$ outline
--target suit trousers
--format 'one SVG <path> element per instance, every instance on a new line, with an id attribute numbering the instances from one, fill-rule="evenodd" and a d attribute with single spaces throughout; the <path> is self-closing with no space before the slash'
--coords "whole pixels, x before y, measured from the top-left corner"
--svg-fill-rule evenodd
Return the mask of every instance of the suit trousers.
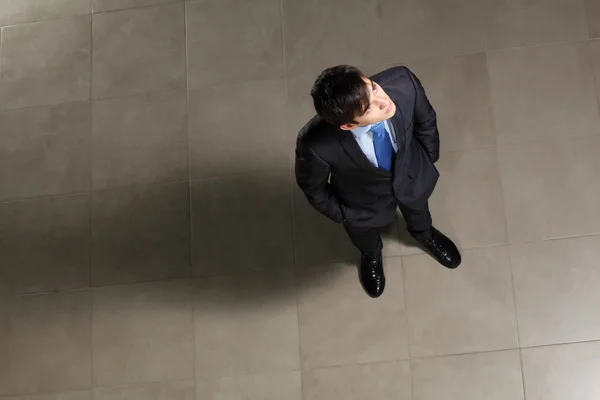
<path id="1" fill-rule="evenodd" d="M 388 227 L 364 228 L 359 228 L 343 224 L 352 242 L 361 252 L 365 256 L 371 259 L 377 258 L 382 255 L 383 244 L 381 238 L 381 233 Z M 402 205 L 398 206 L 406 222 L 408 232 L 418 241 L 421 242 L 429 239 L 431 235 L 432 219 L 427 201 L 423 206 L 417 209 L 406 207 Z"/>

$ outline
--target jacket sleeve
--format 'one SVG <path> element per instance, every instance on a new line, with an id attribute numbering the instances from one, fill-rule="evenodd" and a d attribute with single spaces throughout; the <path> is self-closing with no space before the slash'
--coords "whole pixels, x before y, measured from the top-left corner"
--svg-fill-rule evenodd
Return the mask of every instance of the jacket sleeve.
<path id="1" fill-rule="evenodd" d="M 416 95 L 414 117 L 415 124 L 414 129 L 414 136 L 421 145 L 428 155 L 431 161 L 435 163 L 439 158 L 440 144 L 436 113 L 426 96 L 425 91 L 419 79 L 407 68 L 407 71 L 415 87 Z"/>
<path id="2" fill-rule="evenodd" d="M 339 203 L 334 194 L 328 181 L 330 172 L 330 165 L 324 161 L 315 153 L 313 149 L 303 143 L 302 137 L 298 137 L 296 148 L 295 167 L 296 180 L 298 185 L 304 193 L 310 204 L 319 212 L 335 222 L 341 223 L 344 219 Z"/>

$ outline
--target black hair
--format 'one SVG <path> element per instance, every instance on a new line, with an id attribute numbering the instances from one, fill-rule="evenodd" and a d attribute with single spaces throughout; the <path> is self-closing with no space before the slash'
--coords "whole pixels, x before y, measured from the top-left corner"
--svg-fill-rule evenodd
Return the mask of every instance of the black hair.
<path id="1" fill-rule="evenodd" d="M 355 118 L 365 113 L 369 106 L 370 98 L 367 84 L 363 79 L 365 76 L 360 70 L 355 67 L 347 65 L 338 65 L 324 70 L 317 78 L 312 88 L 311 93 L 315 109 L 318 115 L 328 122 L 338 126 L 351 123 L 356 123 Z"/>

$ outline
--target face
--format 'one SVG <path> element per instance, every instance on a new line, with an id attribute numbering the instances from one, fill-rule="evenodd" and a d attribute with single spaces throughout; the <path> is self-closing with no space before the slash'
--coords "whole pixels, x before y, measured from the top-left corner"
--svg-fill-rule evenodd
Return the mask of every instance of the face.
<path id="1" fill-rule="evenodd" d="M 341 126 L 341 129 L 348 130 L 354 129 L 358 126 L 364 126 L 374 124 L 391 118 L 396 113 L 396 107 L 394 103 L 379 85 L 365 77 L 363 79 L 367 85 L 370 98 L 369 106 L 366 112 L 362 115 L 355 117 L 356 124 L 346 124 Z"/>

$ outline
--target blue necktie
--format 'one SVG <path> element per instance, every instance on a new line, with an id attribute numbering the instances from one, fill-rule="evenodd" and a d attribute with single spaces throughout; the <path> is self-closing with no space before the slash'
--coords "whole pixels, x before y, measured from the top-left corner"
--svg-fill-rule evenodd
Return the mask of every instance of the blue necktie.
<path id="1" fill-rule="evenodd" d="M 394 152 L 391 140 L 383 122 L 379 122 L 371 127 L 371 132 L 373 132 L 374 145 L 378 166 L 388 171 L 391 171 L 392 163 Z"/>

